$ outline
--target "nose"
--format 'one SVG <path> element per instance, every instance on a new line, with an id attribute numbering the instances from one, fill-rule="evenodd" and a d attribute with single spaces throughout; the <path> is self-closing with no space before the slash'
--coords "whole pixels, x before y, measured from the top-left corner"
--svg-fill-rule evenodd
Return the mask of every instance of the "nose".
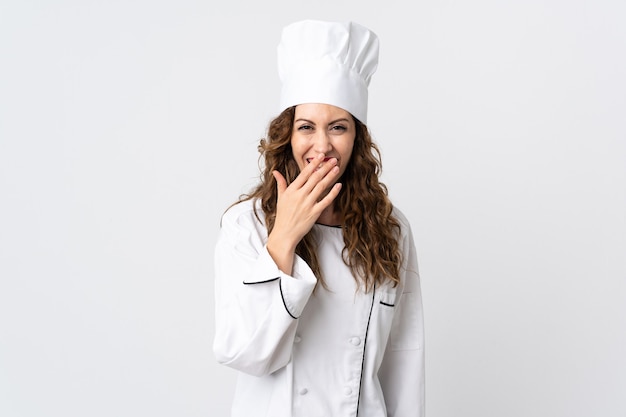
<path id="1" fill-rule="evenodd" d="M 322 132 L 317 132 L 314 138 L 314 142 L 313 146 L 315 151 L 319 153 L 323 153 L 328 154 L 333 148 L 329 134 L 324 131 L 320 131 Z"/>

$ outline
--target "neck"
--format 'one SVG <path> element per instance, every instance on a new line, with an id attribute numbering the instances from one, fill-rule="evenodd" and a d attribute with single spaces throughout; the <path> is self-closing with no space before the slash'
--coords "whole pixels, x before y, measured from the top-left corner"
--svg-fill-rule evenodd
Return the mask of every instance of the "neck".
<path id="1" fill-rule="evenodd" d="M 317 223 L 330 226 L 338 226 L 342 225 L 343 221 L 341 214 L 335 210 L 334 205 L 332 205 L 324 209 L 317 220 Z"/>

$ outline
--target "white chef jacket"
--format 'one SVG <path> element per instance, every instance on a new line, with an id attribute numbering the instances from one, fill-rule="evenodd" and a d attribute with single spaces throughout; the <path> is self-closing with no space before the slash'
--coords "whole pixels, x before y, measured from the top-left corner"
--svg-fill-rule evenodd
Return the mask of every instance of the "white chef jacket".
<path id="1" fill-rule="evenodd" d="M 231 417 L 424 417 L 424 337 L 421 294 L 415 249 L 409 223 L 403 214 L 395 207 L 394 214 L 401 224 L 401 247 L 404 259 L 401 271 L 401 283 L 395 287 L 387 282 L 366 293 L 359 286 L 340 256 L 344 246 L 341 228 L 315 224 L 313 228 L 319 242 L 318 255 L 322 272 L 328 287 L 316 286 L 317 281 L 308 264 L 297 255 L 291 276 L 280 271 L 266 249 L 267 232 L 262 211 L 257 204 L 256 216 L 252 200 L 232 206 L 224 215 L 215 253 L 216 332 L 214 342 L 214 352 L 218 361 L 239 371 Z"/>

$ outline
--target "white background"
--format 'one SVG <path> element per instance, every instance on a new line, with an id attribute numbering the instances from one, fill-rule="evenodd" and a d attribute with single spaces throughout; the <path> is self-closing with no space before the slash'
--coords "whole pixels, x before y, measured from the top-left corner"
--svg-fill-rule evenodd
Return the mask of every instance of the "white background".
<path id="1" fill-rule="evenodd" d="M 212 252 L 222 211 L 257 181 L 257 144 L 271 118 L 279 112 L 275 49 L 283 26 L 299 19 L 354 20 L 373 29 L 381 39 L 380 66 L 371 83 L 369 126 L 383 153 L 384 179 L 392 198 L 412 222 L 420 263 L 427 335 L 427 414 L 431 417 L 588 417 L 622 417 L 626 416 L 626 5 L 620 0 L 433 1 L 411 2 L 317 1 L 234 1 L 216 7 L 213 1 L 3 1 L 0 8 L 0 417 L 227 416 L 233 390 L 235 372 L 216 364 L 212 354 L 213 322 Z"/>

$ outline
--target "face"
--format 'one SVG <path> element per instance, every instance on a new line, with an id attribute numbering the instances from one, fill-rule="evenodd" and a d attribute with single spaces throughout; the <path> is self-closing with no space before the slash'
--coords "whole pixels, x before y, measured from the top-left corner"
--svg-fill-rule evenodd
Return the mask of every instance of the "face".
<path id="1" fill-rule="evenodd" d="M 341 176 L 345 171 L 352 153 L 356 134 L 356 129 L 354 120 L 350 113 L 338 107 L 326 104 L 311 103 L 296 106 L 294 120 L 294 126 L 291 141 L 293 156 L 301 171 L 313 158 L 321 153 L 325 154 L 325 161 L 336 157 Z"/>

